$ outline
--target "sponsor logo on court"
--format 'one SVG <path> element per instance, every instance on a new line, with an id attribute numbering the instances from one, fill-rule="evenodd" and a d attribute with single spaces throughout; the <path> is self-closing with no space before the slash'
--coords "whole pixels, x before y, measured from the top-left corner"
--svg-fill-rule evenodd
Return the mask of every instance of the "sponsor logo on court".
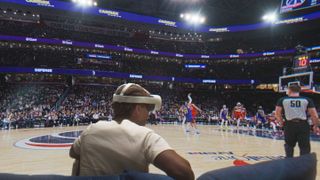
<path id="1" fill-rule="evenodd" d="M 201 156 L 206 157 L 207 160 L 212 161 L 240 161 L 247 162 L 245 161 L 253 162 L 257 162 L 275 160 L 282 159 L 285 157 L 281 155 L 250 155 L 246 154 L 242 155 L 238 155 L 231 151 L 222 151 L 220 152 L 188 152 L 187 154 L 195 156 Z"/>

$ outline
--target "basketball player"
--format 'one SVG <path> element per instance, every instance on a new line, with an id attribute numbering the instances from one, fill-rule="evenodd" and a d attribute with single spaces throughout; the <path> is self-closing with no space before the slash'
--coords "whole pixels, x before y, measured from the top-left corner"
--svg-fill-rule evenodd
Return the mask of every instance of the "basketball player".
<path id="1" fill-rule="evenodd" d="M 307 113 L 310 115 L 313 122 L 313 127 L 314 133 L 319 133 L 320 131 L 318 127 L 319 123 L 318 115 L 314 104 L 312 100 L 308 98 L 300 96 L 301 87 L 297 84 L 291 84 L 288 89 L 287 94 L 289 96 L 281 98 L 277 103 L 276 108 L 276 117 L 278 122 L 282 126 L 284 122 L 283 119 L 283 112 L 285 119 L 284 131 L 285 141 L 285 147 L 286 157 L 289 158 L 293 157 L 294 153 L 294 148 L 297 142 L 299 146 L 300 150 L 300 155 L 309 154 L 310 152 L 310 126 L 307 121 Z"/>
<path id="2" fill-rule="evenodd" d="M 268 115 L 268 119 L 267 117 L 269 123 L 272 128 L 272 129 L 275 133 L 277 131 L 277 127 L 278 125 L 276 121 L 275 112 L 274 110 L 272 113 Z"/>
<path id="3" fill-rule="evenodd" d="M 182 122 L 182 126 L 184 126 L 186 121 L 186 115 L 188 111 L 187 107 L 188 105 L 188 104 L 186 101 L 185 104 L 180 107 L 179 112 L 179 117 Z"/>
<path id="4" fill-rule="evenodd" d="M 157 125 L 156 119 L 156 115 L 154 114 L 157 112 L 150 112 L 149 115 L 149 121 L 151 125 L 154 125 L 152 124 Z"/>
<path id="5" fill-rule="evenodd" d="M 145 89 L 139 85 L 130 83 L 119 86 L 113 96 L 112 105 L 114 120 L 110 121 L 100 121 L 94 124 L 90 125 L 87 129 L 82 132 L 80 137 L 76 139 L 69 152 L 71 157 L 77 160 L 74 164 L 73 175 L 88 176 L 117 175 L 122 173 L 126 170 L 132 171 L 145 172 L 149 172 L 149 165 L 153 164 L 174 179 L 189 180 L 194 180 L 194 174 L 188 161 L 183 158 L 174 151 L 163 138 L 152 130 L 144 127 L 148 119 L 149 112 L 161 109 L 161 97 L 156 95 L 152 95 Z"/>
<path id="6" fill-rule="evenodd" d="M 245 115 L 245 110 L 241 103 L 239 101 L 234 108 L 233 111 L 233 115 L 234 119 L 237 123 L 237 128 L 239 128 L 240 124 L 240 122 L 244 119 Z"/>
<path id="7" fill-rule="evenodd" d="M 193 128 L 196 134 L 200 134 L 200 133 L 197 128 L 196 124 L 196 120 L 195 119 L 198 112 L 198 111 L 201 112 L 201 109 L 196 106 L 196 105 L 192 103 L 191 93 L 189 93 L 188 96 L 189 101 L 187 105 L 187 111 L 186 118 L 187 124 L 187 128 L 186 132 L 190 132 L 190 124 L 192 129 Z"/>
<path id="8" fill-rule="evenodd" d="M 241 108 L 241 120 L 245 120 L 246 118 L 247 113 L 246 109 L 242 103 Z"/>
<path id="9" fill-rule="evenodd" d="M 267 122 L 266 120 L 266 116 L 264 111 L 262 107 L 263 106 L 259 106 L 256 114 L 256 118 L 258 123 L 261 124 L 261 128 L 264 128 L 264 126 Z"/>
<path id="10" fill-rule="evenodd" d="M 226 128 L 228 125 L 228 109 L 226 105 L 223 105 L 222 109 L 220 111 L 220 115 L 219 115 L 221 122 L 221 129 L 224 125 L 224 123 Z"/>

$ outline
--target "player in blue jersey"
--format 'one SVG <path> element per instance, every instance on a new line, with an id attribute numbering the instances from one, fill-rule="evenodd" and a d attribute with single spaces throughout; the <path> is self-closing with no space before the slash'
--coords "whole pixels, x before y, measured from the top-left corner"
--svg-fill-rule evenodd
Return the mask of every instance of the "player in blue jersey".
<path id="1" fill-rule="evenodd" d="M 200 134 L 200 133 L 197 128 L 196 123 L 196 119 L 195 121 L 196 115 L 199 113 L 197 112 L 201 112 L 201 109 L 196 106 L 196 105 L 192 103 L 191 93 L 189 93 L 188 96 L 189 101 L 187 105 L 187 111 L 186 116 L 187 128 L 186 132 L 190 132 L 189 128 L 190 126 L 190 124 L 193 129 L 194 129 L 196 134 Z"/>
<path id="2" fill-rule="evenodd" d="M 259 105 L 256 115 L 257 123 L 260 125 L 261 124 L 262 129 L 267 122 L 265 113 L 261 105 L 260 107 Z"/>
<path id="3" fill-rule="evenodd" d="M 225 125 L 226 128 L 228 125 L 228 113 L 229 115 L 228 109 L 226 105 L 223 105 L 222 109 L 220 111 L 219 117 L 221 121 L 221 127 L 223 127 Z"/>

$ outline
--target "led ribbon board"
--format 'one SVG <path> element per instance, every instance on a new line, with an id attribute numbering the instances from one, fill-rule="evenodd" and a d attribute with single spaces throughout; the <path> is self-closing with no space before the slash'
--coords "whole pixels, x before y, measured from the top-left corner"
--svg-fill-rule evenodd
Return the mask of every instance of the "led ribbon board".
<path id="1" fill-rule="evenodd" d="M 40 68 L 18 67 L 0 67 L 0 73 L 29 73 L 46 74 L 67 75 L 88 76 L 105 77 L 123 79 L 130 79 L 130 78 L 147 80 L 156 81 L 172 81 L 180 83 L 201 83 L 224 84 L 244 84 L 242 85 L 248 84 L 259 83 L 258 81 L 254 80 L 241 79 L 237 80 L 224 80 L 220 79 L 216 80 L 210 80 L 210 82 L 209 83 L 208 79 L 190 78 L 178 77 L 154 76 L 144 75 L 133 74 L 118 72 L 103 71 L 95 70 L 73 69 L 51 68 Z"/>
<path id="2" fill-rule="evenodd" d="M 289 55 L 294 53 L 295 51 L 294 49 L 284 50 L 280 50 L 264 52 L 255 53 L 241 54 L 216 54 L 212 55 L 194 54 L 184 54 L 168 52 L 164 52 L 144 49 L 132 48 L 127 47 L 110 45 L 106 44 L 99 44 L 104 47 L 98 49 L 102 49 L 116 51 L 129 52 L 141 54 L 145 54 L 161 56 L 172 57 L 187 59 L 234 59 L 249 58 L 266 57 L 270 56 Z M 9 41 L 27 42 L 36 43 L 41 43 L 59 45 L 64 45 L 77 47 L 92 48 L 97 48 L 97 44 L 88 42 L 70 41 L 56 39 L 40 38 L 27 37 L 19 36 L 14 36 L 0 35 L 0 40 Z"/>
<path id="3" fill-rule="evenodd" d="M 141 15 L 133 13 L 126 12 L 107 9 L 103 9 L 98 7 L 91 7 L 83 8 L 79 7 L 75 4 L 70 2 L 66 2 L 55 0 L 0 0 L 0 2 L 14 3 L 26 6 L 41 7 L 54 9 L 59 10 L 76 12 L 109 17 L 114 18 L 121 19 L 129 21 L 138 22 L 148 24 L 155 24 L 164 26 L 168 26 L 176 28 L 188 29 L 192 28 L 190 24 L 169 20 L 148 16 Z M 272 24 L 265 22 L 260 23 L 242 25 L 220 26 L 201 26 L 195 27 L 194 31 L 201 32 L 223 33 L 230 32 L 237 32 L 255 30 L 265 28 L 272 26 Z M 307 14 L 302 16 L 292 17 L 285 19 L 281 19 L 274 24 L 278 24 L 287 24 L 298 23 L 311 20 L 318 19 L 320 18 L 320 12 L 314 12 L 316 13 Z M 311 4 L 319 4 L 319 0 L 305 0 L 307 1 L 311 1 Z M 285 0 L 283 1 L 289 1 Z"/>
<path id="4" fill-rule="evenodd" d="M 112 57 L 108 55 L 100 54 L 86 54 L 86 58 L 102 59 L 110 59 L 108 60 L 112 59 Z"/>

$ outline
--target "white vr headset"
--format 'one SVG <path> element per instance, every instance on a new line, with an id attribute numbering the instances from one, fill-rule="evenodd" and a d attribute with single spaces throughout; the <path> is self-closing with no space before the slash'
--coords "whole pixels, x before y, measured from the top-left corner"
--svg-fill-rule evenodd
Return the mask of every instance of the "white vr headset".
<path id="1" fill-rule="evenodd" d="M 159 95 L 141 96 L 130 96 L 124 95 L 124 94 L 129 87 L 135 84 L 131 83 L 129 83 L 124 85 L 126 87 L 124 87 L 119 95 L 114 94 L 113 96 L 113 100 L 112 102 L 126 103 L 143 104 L 150 104 L 155 106 L 154 110 L 160 110 L 161 108 L 162 100 L 160 96 Z M 147 90 L 146 92 L 149 94 L 150 94 Z"/>

